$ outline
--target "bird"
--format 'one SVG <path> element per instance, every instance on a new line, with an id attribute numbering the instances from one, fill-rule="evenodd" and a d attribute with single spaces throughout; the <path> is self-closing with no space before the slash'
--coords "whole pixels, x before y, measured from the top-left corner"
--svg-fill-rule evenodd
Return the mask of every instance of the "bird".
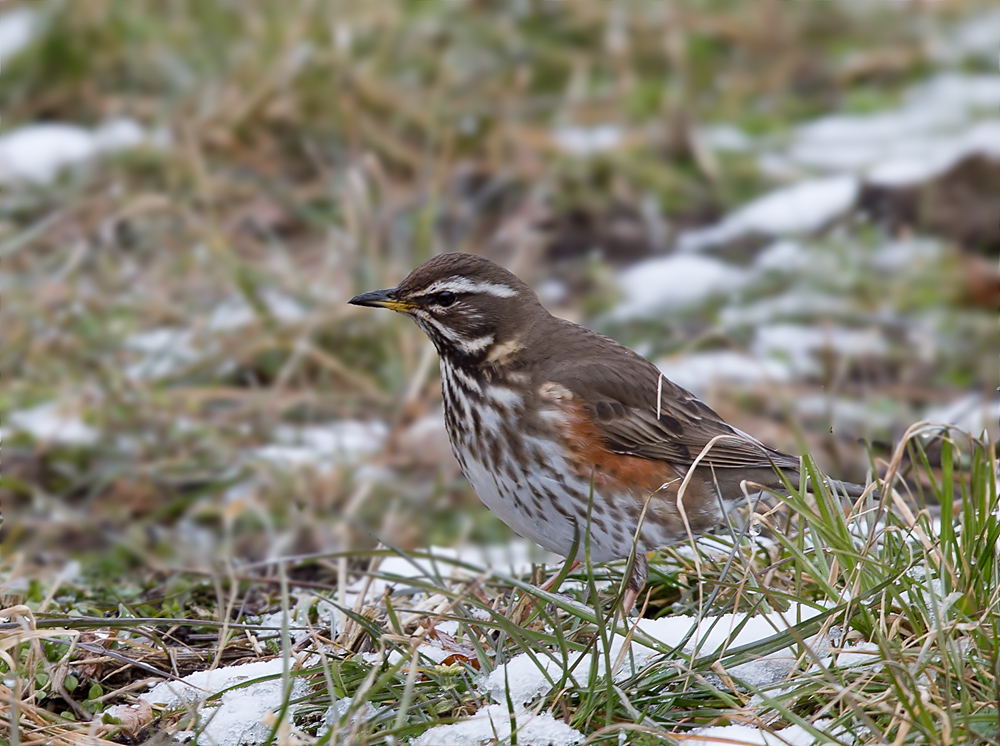
<path id="1" fill-rule="evenodd" d="M 516 533 L 575 563 L 586 557 L 587 539 L 592 563 L 629 559 L 631 568 L 621 601 L 627 615 L 647 582 L 649 552 L 716 527 L 727 512 L 760 490 L 779 491 L 800 476 L 800 458 L 773 448 L 729 424 L 698 397 L 666 378 L 652 362 L 614 339 L 549 313 L 529 286 L 507 269 L 478 254 L 456 252 L 437 255 L 414 268 L 396 287 L 360 293 L 349 301 L 351 305 L 389 309 L 409 316 L 428 337 L 439 355 L 445 424 L 455 459 L 481 501 Z M 851 497 L 861 497 L 865 487 L 824 477 L 830 487 Z"/>

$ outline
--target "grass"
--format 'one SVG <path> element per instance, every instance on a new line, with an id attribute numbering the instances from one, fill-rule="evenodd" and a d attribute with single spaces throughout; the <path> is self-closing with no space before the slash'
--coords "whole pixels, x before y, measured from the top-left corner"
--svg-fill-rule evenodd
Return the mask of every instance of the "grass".
<path id="1" fill-rule="evenodd" d="M 0 541 L 0 738 L 14 744 L 163 742 L 171 732 L 209 728 L 210 709 L 123 710 L 153 681 L 281 655 L 298 662 L 279 675 L 289 708 L 267 727 L 272 742 L 398 743 L 493 704 L 481 678 L 523 654 L 552 670 L 551 686 L 528 703 L 598 742 L 663 743 L 705 726 L 746 722 L 776 731 L 797 724 L 841 743 L 998 743 L 997 460 L 993 444 L 906 430 L 930 404 L 993 387 L 996 316 L 962 296 L 962 251 L 945 241 L 939 254 L 884 274 L 870 260 L 887 237 L 879 227 L 849 225 L 803 241 L 808 266 L 671 317 L 626 325 L 609 318 L 621 255 L 572 240 L 562 259 L 525 262 L 533 284 L 555 277 L 572 288 L 563 310 L 655 355 L 751 345 L 755 305 L 793 290 L 845 299 L 843 313 L 802 306 L 777 321 L 856 326 L 885 322 L 895 335 L 884 360 L 832 359 L 790 384 L 713 392 L 712 406 L 776 446 L 812 452 L 823 469 L 864 475 L 871 457 L 890 477 L 884 499 L 843 512 L 832 495 L 792 495 L 716 543 L 665 547 L 652 562 L 647 617 L 819 610 L 769 641 L 699 652 L 627 627 L 613 614 L 623 566 L 587 568 L 564 578 L 560 595 L 537 590 L 542 571 L 509 577 L 461 560 L 438 558 L 430 578 L 380 569 L 381 563 L 427 559 L 418 547 L 511 541 L 510 532 L 479 506 L 443 444 L 427 434 L 439 401 L 435 362 L 420 334 L 402 319 L 355 312 L 342 302 L 358 291 L 391 285 L 420 260 L 447 248 L 510 252 L 497 237 L 538 206 L 614 239 L 620 223 L 671 230 L 709 220 L 773 185 L 752 153 L 706 152 L 691 134 L 700 126 L 728 122 L 767 143 L 828 110 L 878 111 L 936 64 L 921 40 L 959 19 L 974 3 L 906 11 L 813 4 L 680 3 L 669 14 L 648 3 L 502 6 L 490 3 L 170 3 L 160 7 L 120 0 L 37 3 L 45 20 L 37 43 L 3 66 L 0 94 L 5 129 L 46 119 L 92 125 L 122 114 L 169 133 L 170 145 L 112 156 L 43 186 L 0 186 L 0 415 L 4 429 L 0 496 L 7 518 Z M 385 433 L 301 461 L 263 458 L 260 448 L 301 446 L 281 433 L 344 422 L 381 423 Z M 837 429 L 825 414 L 806 422 L 793 405 L 815 393 L 877 403 L 892 425 Z M 558 150 L 554 126 L 619 126 L 627 146 L 580 160 Z M 9 426 L 12 418 L 53 403 L 94 433 L 74 441 Z M 764 684 L 739 666 L 791 645 L 794 674 Z M 615 631 L 656 651 L 640 669 L 613 679 Z M 368 604 L 351 603 L 347 588 L 367 578 L 390 586 Z M 840 665 L 862 641 L 873 663 Z M 444 660 L 428 659 L 423 643 L 447 647 Z M 870 455 L 847 436 L 876 440 Z"/>
<path id="2" fill-rule="evenodd" d="M 438 559 L 430 577 L 418 578 L 370 570 L 350 575 L 387 581 L 391 588 L 371 607 L 339 607 L 336 588 L 294 579 L 316 561 L 337 561 L 337 555 L 275 561 L 272 578 L 174 576 L 175 591 L 157 606 L 119 603 L 117 615 L 100 619 L 53 613 L 31 593 L 5 612 L 4 662 L 17 676 L 23 743 L 62 735 L 71 742 L 85 742 L 72 722 L 136 691 L 130 683 L 113 690 L 106 682 L 141 681 L 154 669 L 160 673 L 243 656 L 291 654 L 306 665 L 286 674 L 307 681 L 306 693 L 290 701 L 290 727 L 313 736 L 327 722 L 319 743 L 391 743 L 470 714 L 488 702 L 480 678 L 520 654 L 559 662 L 547 692 L 531 704 L 534 712 L 552 712 L 595 742 L 617 743 L 620 731 L 651 742 L 669 742 L 696 727 L 724 723 L 763 723 L 773 731 L 796 723 L 837 743 L 997 743 L 997 645 L 1000 638 L 1000 514 L 996 456 L 982 444 L 957 434 L 946 435 L 942 468 L 931 468 L 922 439 L 942 435 L 916 429 L 888 465 L 891 474 L 911 450 L 925 486 L 922 495 L 884 489 L 885 500 L 863 499 L 849 511 L 824 489 L 812 497 L 796 489 L 760 521 L 769 528 L 742 537 L 728 553 L 695 545 L 667 550 L 653 560 L 651 595 L 673 595 L 674 603 L 654 602 L 659 614 L 707 617 L 735 611 L 786 611 L 795 603 L 822 613 L 758 642 L 702 654 L 622 624 L 613 601 L 622 568 L 586 568 L 561 595 L 547 594 L 523 579 L 484 574 L 475 565 Z M 276 626 L 224 622 L 211 612 L 198 619 L 199 596 L 221 608 L 246 605 L 263 594 L 287 621 Z M 652 648 L 657 653 L 631 675 L 610 680 L 597 672 L 615 667 L 609 642 L 612 629 Z M 765 684 L 738 668 L 788 647 L 792 650 L 788 676 Z M 443 661 L 422 657 L 434 624 L 455 622 Z M 200 728 L 183 709 L 158 712 L 155 729 Z M 335 638 L 319 607 L 338 606 L 343 624 Z M 35 705 L 58 695 L 74 709 L 55 714 Z M 171 642 L 187 637 L 188 664 L 166 654 Z M 136 737 L 107 721 L 95 731 L 104 737 Z M 386 550 L 349 557 L 422 557 Z M 190 594 L 183 617 L 174 617 L 180 593 Z M 471 572 L 464 580 L 451 580 L 452 564 Z M 857 648 L 863 661 L 839 664 Z M 589 679 L 572 675 L 582 659 Z M 339 702 L 335 716 L 323 718 L 333 700 Z M 922 499 L 931 507 L 913 510 Z"/>

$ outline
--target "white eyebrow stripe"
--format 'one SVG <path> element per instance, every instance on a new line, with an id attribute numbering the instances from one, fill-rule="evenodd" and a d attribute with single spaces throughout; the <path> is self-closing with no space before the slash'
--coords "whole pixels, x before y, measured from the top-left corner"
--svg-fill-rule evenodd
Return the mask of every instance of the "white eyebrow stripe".
<path id="1" fill-rule="evenodd" d="M 483 293 L 502 298 L 508 298 L 518 295 L 518 291 L 506 285 L 484 281 L 478 282 L 462 277 L 453 277 L 448 279 L 435 282 L 423 291 L 422 295 L 427 295 L 442 292 L 469 293 Z"/>

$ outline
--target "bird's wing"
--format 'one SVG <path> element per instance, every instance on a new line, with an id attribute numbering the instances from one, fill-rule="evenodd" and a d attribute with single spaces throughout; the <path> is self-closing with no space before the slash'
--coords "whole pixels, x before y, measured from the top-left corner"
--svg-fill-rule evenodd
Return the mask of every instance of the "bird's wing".
<path id="1" fill-rule="evenodd" d="M 725 423 L 714 411 L 692 394 L 665 378 L 653 364 L 633 352 L 628 357 L 619 356 L 615 365 L 602 362 L 576 360 L 554 366 L 547 374 L 547 379 L 564 387 L 579 401 L 598 429 L 609 451 L 662 461 L 688 468 L 715 437 L 724 436 L 714 443 L 700 465 L 721 469 L 771 468 L 798 469 L 798 458 L 766 446 L 751 436 Z"/>

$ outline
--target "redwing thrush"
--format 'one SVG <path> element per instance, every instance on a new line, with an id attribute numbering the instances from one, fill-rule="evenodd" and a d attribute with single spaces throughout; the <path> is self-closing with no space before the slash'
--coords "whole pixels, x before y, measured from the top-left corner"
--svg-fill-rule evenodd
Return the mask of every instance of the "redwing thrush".
<path id="1" fill-rule="evenodd" d="M 791 481 L 799 477 L 799 458 L 771 448 L 725 422 L 697 397 L 663 377 L 651 362 L 612 339 L 550 314 L 524 282 L 497 264 L 477 255 L 449 252 L 417 266 L 396 288 L 366 292 L 349 300 L 354 305 L 388 308 L 409 315 L 433 342 L 440 357 L 446 427 L 456 459 L 481 500 L 513 530 L 556 554 L 582 556 L 589 512 L 591 559 L 598 562 L 627 558 L 635 546 L 636 556 L 623 605 L 628 612 L 646 581 L 646 552 L 718 525 L 724 510 L 746 500 L 741 481 L 763 489 L 783 490 L 780 472 Z M 831 486 L 857 497 L 863 487 L 830 480 Z"/>

